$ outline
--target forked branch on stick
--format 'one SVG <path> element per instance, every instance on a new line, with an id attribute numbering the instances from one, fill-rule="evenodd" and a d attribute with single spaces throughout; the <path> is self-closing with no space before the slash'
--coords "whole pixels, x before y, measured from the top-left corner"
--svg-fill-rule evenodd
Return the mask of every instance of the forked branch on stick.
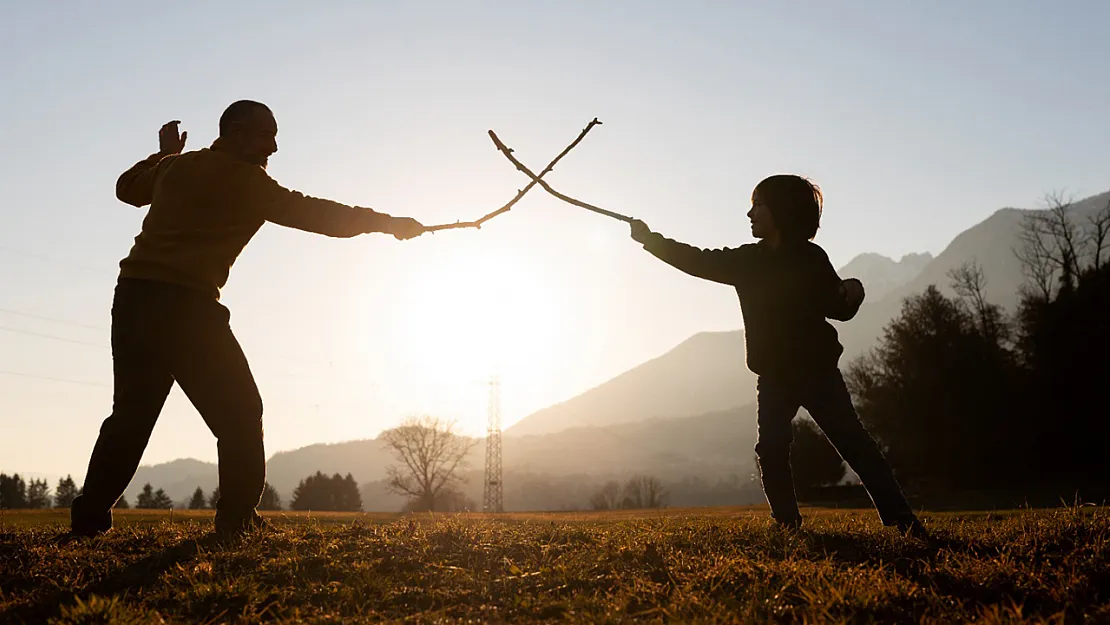
<path id="1" fill-rule="evenodd" d="M 564 202 L 625 222 L 633 222 L 634 218 L 610 211 L 576 199 L 561 193 L 552 188 L 548 183 L 541 179 L 542 175 L 538 176 L 512 155 L 513 150 L 505 145 L 491 129 L 489 134 L 495 145 L 516 168 L 531 178 L 533 184 L 538 184 L 546 191 Z"/>
<path id="2" fill-rule="evenodd" d="M 433 232 L 441 230 L 472 227 L 480 229 L 482 224 L 496 216 L 508 211 L 532 188 L 538 183 L 545 184 L 540 178 L 552 171 L 557 163 L 579 143 L 583 140 L 586 135 L 594 126 L 602 123 L 595 117 L 581 132 L 578 137 L 551 161 L 538 176 L 531 175 L 532 181 L 526 186 L 518 191 L 516 195 L 509 202 L 475 221 L 463 222 L 459 221 L 454 223 L 429 226 L 425 227 L 425 232 Z M 495 137 L 491 129 L 490 135 Z"/>

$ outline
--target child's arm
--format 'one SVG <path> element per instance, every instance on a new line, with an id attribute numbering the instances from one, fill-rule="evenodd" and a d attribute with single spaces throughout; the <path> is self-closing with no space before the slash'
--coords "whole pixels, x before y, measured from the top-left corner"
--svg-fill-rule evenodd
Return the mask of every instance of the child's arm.
<path id="1" fill-rule="evenodd" d="M 841 299 L 845 302 L 846 310 L 850 313 L 844 321 L 850 320 L 858 311 L 865 297 L 865 292 L 862 282 L 856 278 L 849 278 L 842 281 L 839 290 Z"/>
<path id="2" fill-rule="evenodd" d="M 643 244 L 643 248 L 670 265 L 692 276 L 724 284 L 735 285 L 741 278 L 744 262 L 740 257 L 742 253 L 740 248 L 702 249 L 666 238 L 654 232 L 642 221 L 636 220 L 631 223 L 631 235 L 634 240 Z"/>
<path id="3" fill-rule="evenodd" d="M 851 320 L 857 313 L 864 299 L 865 294 L 862 283 L 858 279 L 852 278 L 843 280 L 839 277 L 823 249 L 814 244 L 816 269 L 818 278 L 815 286 L 825 309 L 824 313 L 827 318 L 842 321 Z"/>

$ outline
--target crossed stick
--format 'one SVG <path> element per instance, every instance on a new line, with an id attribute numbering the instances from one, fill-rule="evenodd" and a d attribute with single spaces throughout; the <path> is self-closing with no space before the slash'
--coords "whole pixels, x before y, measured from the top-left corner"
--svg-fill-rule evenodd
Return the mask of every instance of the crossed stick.
<path id="1" fill-rule="evenodd" d="M 441 230 L 472 227 L 480 229 L 482 224 L 496 216 L 508 211 L 532 188 L 537 184 L 541 185 L 546 191 L 573 203 L 577 201 L 558 194 L 549 186 L 541 178 L 552 170 L 557 163 L 579 143 L 594 126 L 602 123 L 595 117 L 581 132 L 578 137 L 551 161 L 538 176 L 530 171 L 508 153 L 512 152 L 500 142 L 492 130 L 488 132 L 499 148 L 523 171 L 532 179 L 528 185 L 518 191 L 514 198 L 501 207 L 474 221 L 465 222 L 459 221 L 454 223 L 429 226 L 424 227 L 424 232 L 433 232 Z M 589 206 L 581 203 L 576 204 L 587 207 Z"/>
<path id="2" fill-rule="evenodd" d="M 544 190 L 559 199 L 570 204 L 625 222 L 633 222 L 634 218 L 610 211 L 581 201 L 561 193 L 552 188 L 549 184 L 541 179 L 547 169 L 538 176 L 512 155 L 513 150 L 505 145 L 491 129 L 488 133 L 496 146 L 517 169 L 527 175 L 532 181 L 529 185 L 539 184 Z"/>

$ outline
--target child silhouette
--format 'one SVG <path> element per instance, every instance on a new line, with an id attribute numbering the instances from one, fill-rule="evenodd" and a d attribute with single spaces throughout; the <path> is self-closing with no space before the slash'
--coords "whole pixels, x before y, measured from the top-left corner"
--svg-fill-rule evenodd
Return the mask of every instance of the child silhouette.
<path id="1" fill-rule="evenodd" d="M 836 330 L 826 319 L 852 320 L 865 296 L 859 279 L 840 280 L 823 249 L 813 242 L 822 212 L 821 189 L 800 175 L 773 175 L 761 181 L 752 192 L 750 217 L 752 234 L 761 241 L 739 247 L 705 250 L 663 237 L 638 220 L 631 221 L 631 237 L 656 257 L 688 274 L 734 287 L 739 297 L 745 327 L 746 363 L 757 376 L 758 441 L 755 447 L 764 491 L 774 519 L 784 526 L 794 528 L 801 525 L 790 463 L 791 423 L 799 408 L 804 406 L 846 462 L 861 479 L 884 524 L 921 537 L 926 531 L 914 514 L 877 443 L 860 422 L 837 364 L 843 351 Z"/>

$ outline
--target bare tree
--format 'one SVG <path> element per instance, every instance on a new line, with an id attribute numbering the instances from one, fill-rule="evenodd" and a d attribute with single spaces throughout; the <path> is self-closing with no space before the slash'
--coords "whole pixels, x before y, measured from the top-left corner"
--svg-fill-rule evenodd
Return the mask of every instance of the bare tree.
<path id="1" fill-rule="evenodd" d="M 981 333 L 985 338 L 998 342 L 1008 338 L 1007 326 L 1000 309 L 986 300 L 985 291 L 987 280 L 982 268 L 977 261 L 973 260 L 962 264 L 958 267 L 947 272 L 951 286 L 956 293 L 970 308 L 975 317 Z"/>
<path id="2" fill-rule="evenodd" d="M 1075 221 L 1072 215 L 1073 204 L 1071 198 L 1065 198 L 1059 191 L 1045 195 L 1045 210 L 1028 213 L 1024 218 L 1019 236 L 1020 247 L 1015 251 L 1032 286 L 1043 299 L 1051 298 L 1057 281 L 1070 282 L 1080 276 L 1085 262 L 1089 261 L 1096 270 L 1105 260 L 1105 252 L 1110 244 L 1110 202 L 1097 214 L 1089 218 L 1091 228 L 1081 228 Z"/>
<path id="3" fill-rule="evenodd" d="M 438 496 L 455 490 L 463 480 L 460 470 L 468 466 L 467 456 L 479 441 L 464 437 L 454 432 L 454 423 L 427 416 L 407 419 L 401 426 L 382 433 L 380 438 L 386 447 L 396 455 L 400 465 L 390 466 L 387 471 L 387 490 L 413 498 L 415 510 L 435 510 Z"/>
<path id="4" fill-rule="evenodd" d="M 617 481 L 609 481 L 596 491 L 590 500 L 591 506 L 596 510 L 607 510 L 619 508 L 620 503 L 621 487 Z"/>
<path id="5" fill-rule="evenodd" d="M 653 476 L 641 475 L 634 475 L 626 482 L 623 494 L 622 507 L 633 509 L 656 508 L 663 507 L 667 496 L 666 490 L 659 479 Z"/>
<path id="6" fill-rule="evenodd" d="M 988 305 L 985 299 L 984 291 L 986 284 L 986 278 L 981 267 L 975 259 L 970 262 L 965 262 L 958 267 L 948 271 L 947 275 L 951 281 L 951 286 L 958 296 L 970 305 L 975 313 L 981 317 L 981 313 Z"/>
<path id="7" fill-rule="evenodd" d="M 1110 243 L 1110 208 L 1110 200 L 1108 200 L 1106 206 L 1095 215 L 1089 217 L 1090 227 L 1085 243 L 1093 249 L 1092 269 L 1097 270 L 1101 268 L 1104 257 L 1104 253 Z"/>
<path id="8" fill-rule="evenodd" d="M 1042 238 L 1032 226 L 1034 221 L 1028 215 L 1023 221 L 1021 233 L 1019 235 L 1020 247 L 1016 252 L 1028 285 L 1021 288 L 1035 291 L 1036 295 L 1043 299 L 1049 299 L 1052 293 L 1056 274 L 1055 268 L 1048 255 Z"/>

